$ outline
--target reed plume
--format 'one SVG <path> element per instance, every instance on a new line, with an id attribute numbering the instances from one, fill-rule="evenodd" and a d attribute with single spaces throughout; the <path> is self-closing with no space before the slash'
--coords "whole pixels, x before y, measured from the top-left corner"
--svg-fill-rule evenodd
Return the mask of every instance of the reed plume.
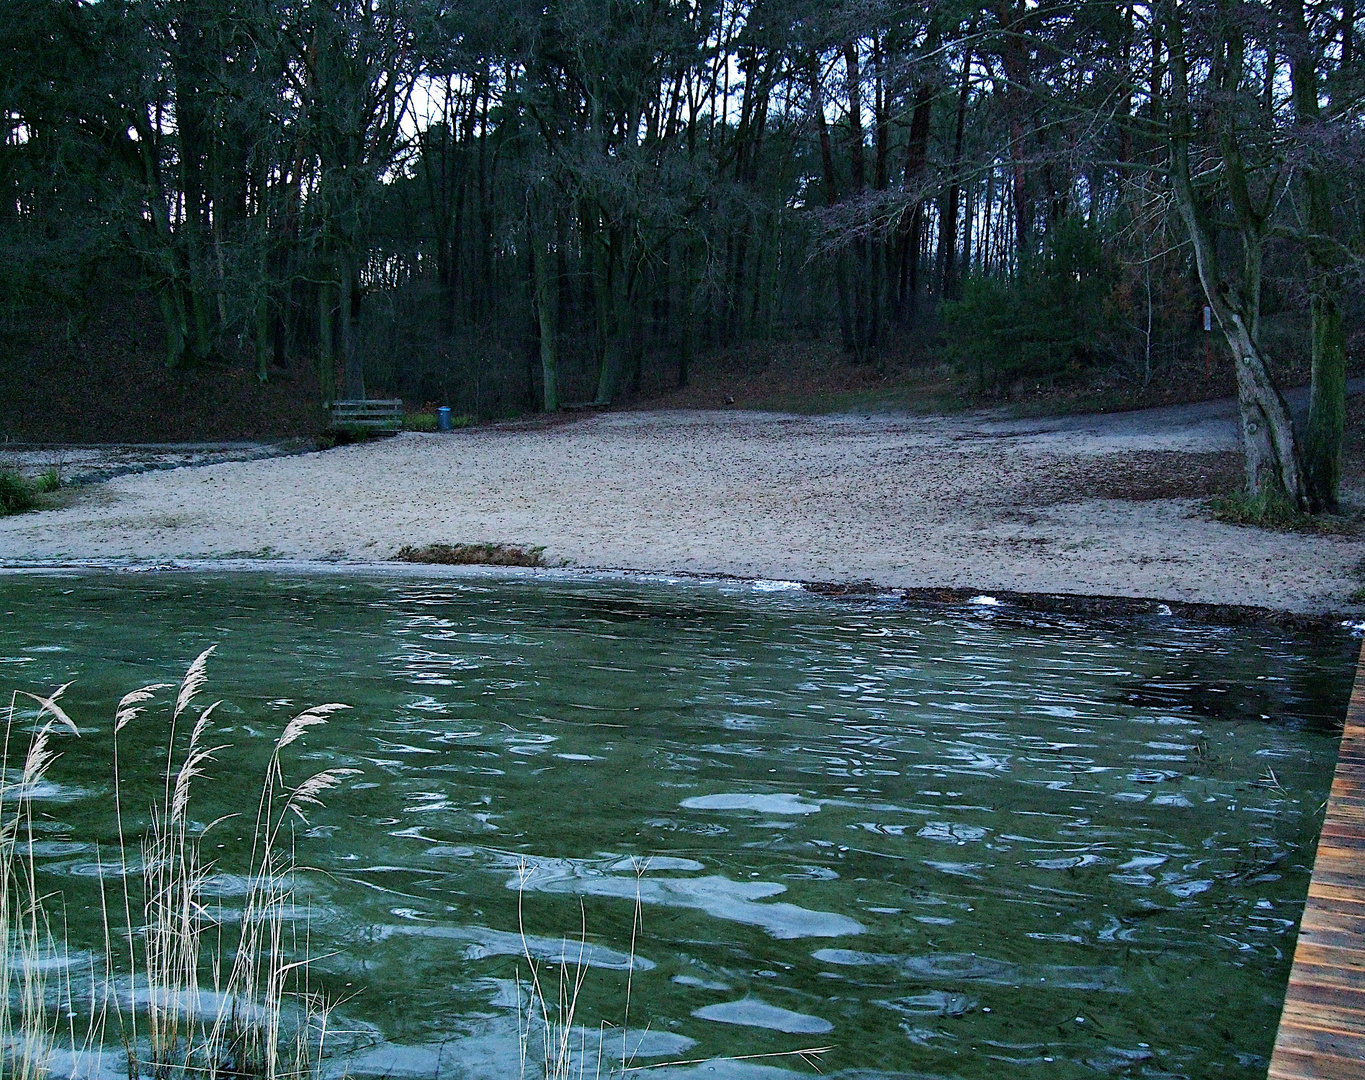
<path id="1" fill-rule="evenodd" d="M 118 836 L 117 894 L 111 904 L 102 872 L 99 876 L 104 931 L 103 988 L 91 964 L 87 1032 L 78 1037 L 70 974 L 49 985 L 47 974 L 61 951 L 51 912 L 61 895 L 40 892 L 34 855 L 32 799 L 57 757 L 58 737 L 80 733 L 60 702 L 67 685 L 47 695 L 15 691 L 6 710 L 0 760 L 0 1078 L 43 1080 L 65 1017 L 67 1051 L 99 1055 L 111 1007 L 132 1080 L 232 1077 L 236 1080 L 298 1080 L 316 1078 L 327 1028 L 327 1003 L 310 987 L 306 925 L 299 941 L 291 820 L 300 819 L 357 770 L 333 768 L 314 773 L 295 786 L 287 782 L 280 752 L 346 706 L 334 703 L 307 708 L 290 720 L 272 747 L 261 787 L 243 905 L 237 918 L 224 920 L 210 902 L 208 885 L 217 868 L 203 856 L 205 838 L 224 818 L 200 827 L 191 814 L 194 790 L 224 747 L 211 739 L 219 700 L 199 709 L 195 703 L 207 683 L 212 646 L 193 660 L 179 684 L 151 683 L 124 694 L 114 710 L 112 763 L 115 822 Z M 160 692 L 174 688 L 159 787 L 142 840 L 133 846 L 126 841 L 120 737 L 130 725 L 148 723 Z M 21 703 L 38 707 L 20 765 L 11 767 L 11 744 L 18 739 Z M 130 985 L 126 1000 L 113 986 Z"/>

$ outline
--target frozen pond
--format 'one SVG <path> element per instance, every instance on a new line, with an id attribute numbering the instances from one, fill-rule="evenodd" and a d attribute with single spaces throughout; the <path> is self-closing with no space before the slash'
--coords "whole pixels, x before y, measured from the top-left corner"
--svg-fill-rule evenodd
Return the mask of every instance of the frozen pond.
<path id="1" fill-rule="evenodd" d="M 86 735 L 64 745 L 40 804 L 44 882 L 66 894 L 72 948 L 99 948 L 96 851 L 118 843 L 109 811 L 111 713 L 119 695 L 144 682 L 176 679 L 201 648 L 217 642 L 206 699 L 221 698 L 213 742 L 229 744 L 195 793 L 195 820 L 246 810 L 281 726 L 306 703 L 351 704 L 293 748 L 299 776 L 328 764 L 358 769 L 296 835 L 317 975 L 338 1006 L 336 1052 L 353 1075 L 507 1077 L 518 1070 L 516 974 L 525 975 L 518 898 L 532 955 L 589 964 L 577 1014 L 592 1076 L 598 1041 L 619 1068 L 627 977 L 632 981 L 626 1055 L 636 1065 L 830 1047 L 823 1071 L 936 1077 L 1263 1076 L 1279 1012 L 1358 643 L 1266 629 L 1221 629 L 1164 618 L 1083 622 L 1019 615 L 1004 607 L 910 608 L 896 603 L 832 601 L 773 587 L 546 578 L 297 576 L 187 573 L 0 577 L 0 661 L 11 687 L 35 691 L 76 679 L 65 700 Z M 125 806 L 146 806 L 158 791 L 165 719 L 155 712 L 121 734 Z M 799 1059 L 776 1058 L 668 1068 L 710 1077 L 811 1075 Z M 228 824 L 216 838 L 226 904 L 245 858 L 244 830 Z"/>

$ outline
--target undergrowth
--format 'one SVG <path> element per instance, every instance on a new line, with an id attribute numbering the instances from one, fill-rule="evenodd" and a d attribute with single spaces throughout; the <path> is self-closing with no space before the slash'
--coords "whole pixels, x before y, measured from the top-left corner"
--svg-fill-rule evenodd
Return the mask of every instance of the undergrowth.
<path id="1" fill-rule="evenodd" d="M 389 432 L 382 433 L 373 428 L 357 425 L 334 425 L 321 432 L 316 438 L 316 445 L 319 450 L 327 450 L 342 446 L 364 443 L 377 438 L 382 434 L 393 434 Z"/>
<path id="2" fill-rule="evenodd" d="M 35 480 L 31 480 L 15 469 L 7 467 L 0 468 L 0 517 L 26 512 L 38 506 L 40 502 L 39 496 L 57 492 L 64 484 L 59 467 L 53 466 L 44 471 Z"/>
<path id="3" fill-rule="evenodd" d="M 32 509 L 36 502 L 34 486 L 16 470 L 4 467 L 0 472 L 0 517 L 23 512 Z"/>
<path id="4" fill-rule="evenodd" d="M 484 565 L 530 567 L 544 567 L 544 546 L 525 546 L 497 543 L 449 544 L 436 543 L 419 547 L 405 545 L 398 550 L 394 557 L 396 561 L 437 565 Z"/>
<path id="5" fill-rule="evenodd" d="M 1213 498 L 1206 504 L 1212 518 L 1225 523 L 1283 531 L 1329 535 L 1352 535 L 1359 532 L 1359 515 L 1322 513 L 1310 514 L 1303 512 L 1279 491 L 1267 489 L 1254 494 L 1243 492 Z"/>
<path id="6" fill-rule="evenodd" d="M 402 422 L 404 430 L 422 433 L 436 433 L 439 429 L 439 421 L 437 413 L 428 411 L 407 414 Z M 475 418 L 469 415 L 459 414 L 452 414 L 450 418 L 450 430 L 465 428 L 474 425 Z"/>

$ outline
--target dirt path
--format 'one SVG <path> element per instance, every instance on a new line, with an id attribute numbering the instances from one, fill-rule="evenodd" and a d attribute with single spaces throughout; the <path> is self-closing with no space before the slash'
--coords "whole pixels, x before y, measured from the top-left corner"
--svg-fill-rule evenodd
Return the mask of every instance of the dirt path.
<path id="1" fill-rule="evenodd" d="M 1347 610 L 1365 545 L 1355 539 L 1273 533 L 1216 524 L 1198 513 L 1200 498 L 1236 484 L 1240 466 L 1230 405 L 1217 403 L 1125 414 L 1011 422 L 983 414 L 954 417 L 860 416 L 807 417 L 739 412 L 606 413 L 555 424 L 510 424 L 439 435 L 412 435 L 319 453 L 125 476 L 83 489 L 64 508 L 0 520 L 0 559 L 5 562 L 274 557 L 372 562 L 389 560 L 400 545 L 492 541 L 545 546 L 547 558 L 576 566 L 695 572 L 823 582 L 866 580 L 892 587 L 936 586 L 1153 597 L 1169 600 L 1263 605 L 1293 611 Z"/>

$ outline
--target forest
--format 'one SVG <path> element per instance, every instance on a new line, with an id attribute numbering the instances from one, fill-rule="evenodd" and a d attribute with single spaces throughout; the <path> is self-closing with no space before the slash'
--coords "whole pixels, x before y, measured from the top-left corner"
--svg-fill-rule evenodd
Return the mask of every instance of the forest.
<path id="1" fill-rule="evenodd" d="M 816 340 L 871 370 L 909 354 L 949 363 L 972 393 L 989 398 L 1020 382 L 1059 383 L 1105 367 L 1142 386 L 1206 359 L 1210 332 L 1235 372 L 1249 490 L 1271 492 L 1303 511 L 1333 510 L 1339 493 L 1347 368 L 1361 324 L 1365 228 L 1365 73 L 1356 0 L 1208 0 L 1051 3 L 1034 0 L 548 0 L 4 0 L 0 5 L 0 182 L 0 335 L 15 356 L 34 321 L 78 326 L 92 296 L 122 289 L 144 297 L 163 364 L 178 372 L 230 366 L 263 383 L 292 382 L 321 402 L 393 394 L 483 414 L 615 401 L 651 378 L 682 387 L 701 358 L 721 350 Z M 1287 371 L 1310 376 L 1309 409 L 1295 418 L 1282 394 Z"/>

